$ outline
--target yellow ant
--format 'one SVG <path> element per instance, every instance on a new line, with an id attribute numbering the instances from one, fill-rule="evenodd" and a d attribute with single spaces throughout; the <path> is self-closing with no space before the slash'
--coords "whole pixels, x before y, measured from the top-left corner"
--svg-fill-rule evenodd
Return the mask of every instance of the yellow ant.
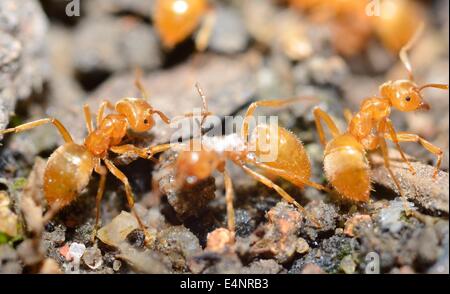
<path id="1" fill-rule="evenodd" d="M 196 40 L 196 46 L 198 51 L 205 51 L 215 22 L 215 14 L 207 0 L 157 0 L 153 12 L 153 18 L 155 27 L 161 38 L 163 44 L 167 49 L 171 49 L 193 34 L 198 27 L 200 27 Z"/>
<path id="2" fill-rule="evenodd" d="M 248 107 L 242 127 L 241 135 L 234 133 L 229 135 L 212 137 L 204 135 L 199 138 L 194 138 L 183 145 L 189 149 L 181 149 L 175 164 L 176 168 L 175 183 L 180 187 L 189 187 L 211 176 L 216 170 L 223 174 L 225 188 L 228 225 L 228 229 L 234 238 L 235 230 L 235 220 L 233 204 L 234 194 L 231 177 L 225 162 L 230 161 L 240 167 L 249 175 L 257 181 L 276 191 L 284 200 L 295 206 L 307 216 L 315 225 L 320 226 L 314 218 L 308 214 L 300 204 L 282 188 L 264 175 L 253 170 L 250 166 L 255 167 L 270 175 L 283 178 L 300 188 L 308 186 L 325 191 L 329 191 L 321 185 L 310 181 L 311 173 L 311 166 L 309 158 L 301 141 L 292 133 L 283 127 L 264 124 L 258 124 L 249 139 L 249 121 L 258 107 L 280 107 L 309 99 L 306 97 L 280 100 L 271 100 L 254 102 Z M 277 148 L 277 157 L 271 161 L 264 162 L 259 159 L 266 153 L 271 151 L 260 147 L 268 141 L 270 150 Z M 196 85 L 203 102 L 201 126 L 207 117 L 210 113 L 207 107 L 206 97 L 200 87 Z M 277 134 L 275 143 L 271 141 L 273 134 Z M 200 146 L 197 151 L 194 146 Z"/>
<path id="3" fill-rule="evenodd" d="M 367 98 L 363 101 L 359 111 L 354 116 L 349 112 L 345 113 L 349 124 L 346 133 L 341 133 L 331 117 L 325 112 L 319 108 L 314 108 L 314 114 L 321 143 L 325 147 L 324 156 L 324 168 L 326 176 L 333 187 L 345 198 L 355 201 L 368 202 L 370 194 L 371 186 L 369 171 L 370 167 L 366 155 L 366 151 L 373 151 L 380 148 L 384 158 L 385 166 L 394 181 L 399 193 L 404 196 L 399 182 L 391 169 L 386 139 L 392 141 L 400 153 L 403 161 L 408 165 L 411 172 L 416 172 L 401 148 L 400 142 L 415 142 L 420 144 L 427 150 L 437 156 L 437 164 L 433 178 L 437 177 L 443 157 L 443 151 L 418 135 L 406 132 L 397 132 L 389 117 L 392 107 L 402 112 L 411 112 L 421 110 L 429 110 L 430 106 L 424 101 L 421 92 L 427 88 L 434 88 L 448 90 L 448 85 L 440 84 L 427 84 L 419 87 L 414 81 L 411 64 L 407 53 L 417 41 L 424 28 L 423 23 L 414 36 L 400 51 L 400 58 L 409 73 L 409 80 L 389 81 L 380 86 L 380 97 Z M 322 121 L 327 125 L 333 138 L 330 142 L 326 140 Z"/>
<path id="4" fill-rule="evenodd" d="M 288 0 L 289 4 L 293 7 L 307 13 L 320 22 L 329 22 L 332 30 L 332 41 L 336 49 L 342 54 L 348 56 L 352 56 L 359 53 L 366 48 L 370 38 L 375 34 L 383 45 L 394 54 L 397 54 L 401 49 L 411 38 L 419 26 L 425 19 L 423 8 L 416 1 L 408 0 L 386 0 L 370 3 L 371 1 L 359 0 Z M 367 11 L 374 5 L 379 7 L 374 7 L 374 11 Z"/>
<path id="5" fill-rule="evenodd" d="M 137 75 L 135 84 L 142 94 L 144 98 L 123 98 L 114 105 L 107 101 L 103 102 L 98 111 L 96 119 L 96 129 L 93 125 L 89 105 L 84 105 L 84 113 L 88 134 L 82 145 L 74 142 L 71 135 L 60 121 L 54 118 L 47 118 L 23 124 L 16 127 L 0 131 L 1 135 L 9 133 L 17 133 L 29 130 L 47 124 L 53 124 L 57 129 L 66 143 L 56 149 L 49 158 L 45 169 L 43 186 L 45 197 L 50 207 L 62 208 L 70 204 L 89 183 L 93 170 L 100 175 L 99 187 L 96 197 L 96 219 L 93 237 L 95 237 L 100 215 L 100 205 L 105 189 L 106 177 L 109 171 L 125 185 L 126 197 L 129 205 L 144 232 L 145 227 L 134 209 L 134 196 L 128 178 L 117 168 L 109 158 L 109 151 L 118 154 L 132 153 L 142 158 L 150 159 L 156 154 L 169 149 L 169 144 L 140 149 L 132 145 L 121 145 L 128 128 L 136 132 L 146 132 L 152 129 L 155 124 L 154 115 L 159 116 L 165 124 L 169 124 L 170 120 L 164 113 L 153 108 L 146 100 L 148 96 Z M 116 112 L 104 116 L 106 107 Z"/>

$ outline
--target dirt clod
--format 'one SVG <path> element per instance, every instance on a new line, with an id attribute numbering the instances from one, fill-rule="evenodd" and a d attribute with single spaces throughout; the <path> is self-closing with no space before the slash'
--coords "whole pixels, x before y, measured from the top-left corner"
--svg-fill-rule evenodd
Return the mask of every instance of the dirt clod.
<path id="1" fill-rule="evenodd" d="M 0 3 L 0 97 L 0 130 L 4 129 L 8 124 L 10 116 L 14 111 L 17 100 L 27 98 L 31 95 L 33 91 L 39 92 L 42 90 L 43 84 L 49 73 L 48 63 L 45 38 L 48 28 L 48 21 L 42 10 L 38 0 L 24 1 L 5 0 Z"/>
<path id="2" fill-rule="evenodd" d="M 193 257 L 202 251 L 197 237 L 193 233 L 183 226 L 176 226 L 163 230 L 158 233 L 155 249 L 169 258 L 175 271 L 183 272 L 188 270 L 188 261 Z"/>
<path id="3" fill-rule="evenodd" d="M 246 267 L 242 270 L 242 274 L 277 274 L 283 271 L 283 267 L 273 260 L 260 260 L 252 263 L 247 267 Z"/>
<path id="4" fill-rule="evenodd" d="M 337 209 L 335 205 L 326 203 L 322 201 L 312 201 L 307 204 L 305 208 L 312 217 L 317 220 L 320 226 L 319 228 L 308 220 L 306 220 L 306 225 L 302 227 L 302 233 L 310 239 L 314 240 L 318 238 L 319 234 L 323 234 L 335 230 L 339 216 Z"/>
<path id="5" fill-rule="evenodd" d="M 3 274 L 18 274 L 22 273 L 22 266 L 21 266 L 17 252 L 7 244 L 4 244 L 0 245 L 0 273 Z"/>
<path id="6" fill-rule="evenodd" d="M 290 205 L 284 202 L 280 202 L 266 214 L 269 222 L 264 229 L 264 236 L 252 246 L 251 251 L 254 254 L 269 257 L 273 257 L 280 263 L 284 263 L 290 260 L 294 255 L 297 249 L 297 233 L 302 224 L 303 217 L 297 209 Z"/>
<path id="7" fill-rule="evenodd" d="M 234 243 L 234 237 L 232 233 L 228 230 L 223 228 L 219 228 L 208 234 L 207 239 L 207 243 L 205 251 L 206 250 L 212 252 L 214 252 L 220 254 L 232 250 L 232 246 Z"/>

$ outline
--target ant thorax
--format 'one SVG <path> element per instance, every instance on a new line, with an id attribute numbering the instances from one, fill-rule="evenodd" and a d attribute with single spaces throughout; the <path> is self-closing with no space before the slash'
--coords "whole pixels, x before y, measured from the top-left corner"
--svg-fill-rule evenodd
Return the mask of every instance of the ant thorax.
<path id="1" fill-rule="evenodd" d="M 235 133 L 223 136 L 208 136 L 206 135 L 202 136 L 201 140 L 202 149 L 216 152 L 217 154 L 234 153 L 238 153 L 243 152 L 247 150 L 247 146 L 245 142 L 241 136 Z"/>
<path id="2" fill-rule="evenodd" d="M 227 154 L 238 154 L 242 152 L 246 153 L 248 148 L 241 136 L 237 134 L 229 134 L 231 135 L 219 136 L 212 136 L 204 135 L 200 137 L 191 139 L 191 140 L 180 143 L 173 143 L 171 149 L 179 153 L 185 151 L 189 152 L 193 152 L 210 151 L 216 153 L 220 157 L 226 157 Z"/>

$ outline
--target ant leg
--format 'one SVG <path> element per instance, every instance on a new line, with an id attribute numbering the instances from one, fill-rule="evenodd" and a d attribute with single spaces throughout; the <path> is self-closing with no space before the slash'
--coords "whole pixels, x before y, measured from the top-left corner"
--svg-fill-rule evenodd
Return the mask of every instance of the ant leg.
<path id="1" fill-rule="evenodd" d="M 106 179 L 107 175 L 107 171 L 105 167 L 101 166 L 101 164 L 100 160 L 98 160 L 95 167 L 95 171 L 100 175 L 100 180 L 98 189 L 96 197 L 96 218 L 95 225 L 92 237 L 92 241 L 94 241 L 99 227 L 100 213 L 100 207 L 101 201 L 103 197 L 105 189 Z"/>
<path id="2" fill-rule="evenodd" d="M 389 132 L 389 136 L 388 139 L 390 139 L 395 145 L 401 156 L 403 161 L 408 165 L 410 172 L 415 176 L 416 172 L 414 168 L 404 153 L 399 143 L 397 132 L 396 132 L 392 122 L 389 118 L 385 122 L 387 128 Z"/>
<path id="3" fill-rule="evenodd" d="M 97 128 L 99 127 L 103 119 L 105 108 L 114 109 L 114 107 L 112 103 L 108 101 L 103 101 L 99 108 L 97 113 L 96 122 Z"/>
<path id="4" fill-rule="evenodd" d="M 399 54 L 400 59 L 408 72 L 409 76 L 409 78 L 412 82 L 414 79 L 414 77 L 411 63 L 408 55 L 408 51 L 413 47 L 421 36 L 424 30 L 425 26 L 424 22 L 422 22 L 419 26 L 413 37 L 408 41 L 408 43 L 403 46 L 400 51 Z"/>
<path id="5" fill-rule="evenodd" d="M 253 102 L 248 108 L 244 117 L 241 133 L 242 138 L 248 143 L 249 129 L 249 120 L 253 117 L 255 112 L 258 107 L 267 107 L 276 108 L 285 106 L 303 101 L 307 100 L 318 101 L 314 98 L 308 97 L 295 97 L 297 98 L 281 99 L 269 100 L 259 101 Z"/>
<path id="6" fill-rule="evenodd" d="M 106 180 L 107 173 L 105 172 L 100 174 L 100 179 L 99 186 L 96 197 L 96 213 L 95 232 L 96 232 L 99 226 L 100 214 L 100 207 L 101 201 L 103 197 L 105 188 Z M 97 234 L 94 234 L 94 238 L 95 236 Z"/>
<path id="7" fill-rule="evenodd" d="M 216 22 L 216 14 L 214 10 L 210 9 L 210 10 L 206 15 L 203 20 L 202 24 L 196 37 L 195 40 L 196 49 L 200 52 L 204 52 L 207 48 L 211 37 L 214 26 Z"/>
<path id="8" fill-rule="evenodd" d="M 235 215 L 233 203 L 234 197 L 234 192 L 231 178 L 229 173 L 227 169 L 225 169 L 223 173 L 224 175 L 224 181 L 226 193 L 227 216 L 228 220 L 228 229 L 232 234 L 234 237 L 235 233 Z"/>
<path id="9" fill-rule="evenodd" d="M 129 145 L 114 146 L 110 148 L 110 151 L 117 154 L 123 154 L 130 153 L 135 154 L 144 159 L 150 159 L 156 154 L 164 152 L 168 150 L 172 147 L 171 144 L 163 144 L 155 146 L 148 148 L 139 148 L 133 145 L 127 144 Z"/>
<path id="10" fill-rule="evenodd" d="M 294 205 L 295 206 L 303 213 L 318 227 L 320 227 L 320 225 L 317 220 L 306 211 L 303 206 L 302 206 L 291 196 L 283 189 L 269 179 L 262 175 L 252 170 L 246 166 L 245 165 L 241 165 L 242 169 L 251 176 L 258 181 L 270 188 L 274 189 L 283 199 L 289 203 Z"/>
<path id="11" fill-rule="evenodd" d="M 387 144 L 384 138 L 380 136 L 380 145 L 384 160 L 385 166 L 394 182 L 397 187 L 399 193 L 403 202 L 404 209 L 406 216 L 410 216 L 414 214 L 414 211 L 412 211 L 408 203 L 406 196 L 405 196 L 398 180 L 391 169 L 390 164 Z"/>
<path id="12" fill-rule="evenodd" d="M 326 140 L 324 128 L 322 124 L 322 120 L 325 122 L 334 138 L 338 136 L 341 132 L 340 131 L 334 122 L 331 116 L 316 106 L 313 111 L 314 117 L 315 117 L 315 121 L 319 136 L 321 144 L 324 146 L 327 144 L 327 140 Z"/>
<path id="13" fill-rule="evenodd" d="M 23 124 L 19 126 L 13 128 L 7 129 L 0 131 L 0 135 L 2 135 L 10 133 L 17 133 L 29 130 L 37 127 L 40 126 L 51 123 L 57 128 L 62 137 L 66 143 L 70 143 L 74 142 L 70 134 L 64 126 L 60 121 L 54 118 L 45 118 L 47 119 L 42 119 L 35 121 Z"/>
<path id="14" fill-rule="evenodd" d="M 379 140 L 381 151 L 383 156 L 384 162 L 385 167 L 388 171 L 398 190 L 398 191 L 402 198 L 404 198 L 405 197 L 403 191 L 397 178 L 393 172 L 391 168 L 387 144 L 384 138 L 380 136 Z"/>
<path id="15" fill-rule="evenodd" d="M 279 176 L 286 179 L 287 178 L 292 178 L 292 174 L 280 169 L 275 168 L 270 166 L 263 163 L 252 163 L 256 166 L 267 171 L 271 173 Z M 302 179 L 297 177 L 295 179 L 296 183 L 291 183 L 298 186 L 300 183 L 303 187 L 305 185 L 316 189 L 320 191 L 325 191 L 323 192 L 331 193 L 331 191 L 327 188 L 319 184 L 313 182 L 306 179 Z"/>
<path id="16" fill-rule="evenodd" d="M 142 158 L 147 159 L 148 159 L 149 156 L 148 155 L 146 149 L 142 149 L 130 144 L 126 144 L 128 145 L 114 146 L 109 149 L 112 151 L 112 152 L 120 155 L 130 153 L 137 155 Z"/>
<path id="17" fill-rule="evenodd" d="M 435 168 L 435 172 L 433 176 L 434 179 L 438 176 L 440 168 L 444 155 L 444 154 L 443 150 L 424 139 L 419 136 L 415 134 L 403 132 L 399 132 L 401 133 L 397 133 L 397 138 L 399 142 L 413 142 L 421 144 L 424 148 L 433 154 L 437 156 L 437 163 Z M 392 140 L 393 140 L 391 136 L 387 136 L 387 139 Z"/>
<path id="18" fill-rule="evenodd" d="M 88 104 L 85 104 L 83 107 L 84 114 L 85 118 L 86 126 L 89 134 L 91 134 L 93 131 L 93 127 L 91 113 L 90 108 Z"/>
<path id="19" fill-rule="evenodd" d="M 105 164 L 109 171 L 118 179 L 124 184 L 128 204 L 129 204 L 131 210 L 135 216 L 138 222 L 140 227 L 146 232 L 145 226 L 137 213 L 134 206 L 134 199 L 132 189 L 128 179 L 112 162 L 107 159 L 104 159 Z"/>

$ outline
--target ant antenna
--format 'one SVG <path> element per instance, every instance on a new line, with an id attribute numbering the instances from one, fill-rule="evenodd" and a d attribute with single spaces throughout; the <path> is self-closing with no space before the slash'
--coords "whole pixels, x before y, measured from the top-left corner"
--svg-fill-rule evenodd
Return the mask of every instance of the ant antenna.
<path id="1" fill-rule="evenodd" d="M 198 83 L 196 83 L 195 86 L 200 97 L 201 97 L 202 101 L 202 119 L 200 125 L 202 128 L 207 116 L 211 114 L 208 110 L 207 98 L 202 89 Z"/>
<path id="2" fill-rule="evenodd" d="M 149 96 L 148 92 L 147 91 L 143 85 L 141 81 L 143 73 L 142 69 L 140 67 L 136 67 L 135 70 L 135 85 L 137 89 L 141 92 L 142 97 L 146 100 L 148 100 Z"/>
<path id="3" fill-rule="evenodd" d="M 409 58 L 408 53 L 411 49 L 416 43 L 423 33 L 425 28 L 425 23 L 421 22 L 418 28 L 413 36 L 408 42 L 408 43 L 404 45 L 400 51 L 399 56 L 402 62 L 407 70 L 409 74 L 409 78 L 412 82 L 414 79 L 414 77 L 411 63 Z"/>
<path id="4" fill-rule="evenodd" d="M 434 88 L 438 89 L 447 90 L 449 89 L 449 86 L 446 84 L 427 84 L 419 88 L 419 92 L 420 92 L 425 89 L 428 88 Z"/>
<path id="5" fill-rule="evenodd" d="M 417 42 L 423 33 L 425 28 L 425 23 L 421 22 L 418 28 L 413 36 L 408 42 L 405 46 L 402 47 L 399 54 L 400 58 L 408 72 L 410 80 L 413 81 L 414 77 L 411 63 L 409 58 L 408 53 L 411 49 Z"/>
<path id="6" fill-rule="evenodd" d="M 409 78 L 412 82 L 414 79 L 411 63 L 409 59 L 408 52 L 415 44 L 421 36 L 423 34 L 425 27 L 425 23 L 421 22 L 418 29 L 417 30 L 414 35 L 405 46 L 401 49 L 399 54 L 400 58 L 403 63 L 409 74 Z M 427 88 L 434 88 L 438 89 L 447 90 L 449 89 L 449 86 L 445 84 L 437 84 L 433 83 L 431 84 L 427 84 L 419 88 L 419 92 Z"/>

